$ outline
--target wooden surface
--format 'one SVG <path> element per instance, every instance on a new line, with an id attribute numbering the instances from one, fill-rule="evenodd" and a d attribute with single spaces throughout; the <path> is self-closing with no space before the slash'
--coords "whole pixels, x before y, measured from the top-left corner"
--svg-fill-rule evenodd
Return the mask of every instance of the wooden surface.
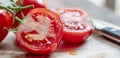
<path id="1" fill-rule="evenodd" d="M 9 34 L 1 44 L 0 42 L 0 58 L 67 58 L 65 57 L 74 58 L 81 58 L 79 57 L 84 58 L 119 58 L 120 56 L 120 46 L 116 45 L 116 44 L 109 41 L 102 37 L 95 34 L 94 34 L 90 37 L 88 39 L 84 44 L 78 44 L 74 45 L 62 44 L 57 48 L 55 52 L 54 52 L 49 55 L 35 55 L 27 53 L 27 52 L 20 48 L 15 39 L 15 34 L 14 34 L 10 32 Z M 113 27 L 117 27 L 116 26 L 109 24 L 105 22 L 103 23 L 104 22 L 100 22 L 100 20 L 96 20 L 97 22 L 99 21 L 99 23 L 105 24 Z"/>

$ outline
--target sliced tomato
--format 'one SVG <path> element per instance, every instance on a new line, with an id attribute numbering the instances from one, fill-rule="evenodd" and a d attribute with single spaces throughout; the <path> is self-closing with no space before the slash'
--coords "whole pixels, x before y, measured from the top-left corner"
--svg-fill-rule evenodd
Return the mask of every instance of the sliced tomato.
<path id="1" fill-rule="evenodd" d="M 1 9 L 0 10 L 0 42 L 5 38 L 8 33 L 8 32 L 7 28 L 12 24 L 13 20 L 12 16 L 9 14 L 7 10 Z"/>
<path id="2" fill-rule="evenodd" d="M 63 30 L 64 28 L 63 36 L 62 40 L 65 42 L 70 43 L 82 43 L 91 35 L 92 31 L 92 26 L 91 22 L 87 19 L 88 13 L 85 11 L 81 9 L 75 8 L 64 8 L 62 9 L 58 9 L 55 11 L 59 14 L 60 14 L 61 19 L 63 23 L 63 27 L 64 25 Z"/>
<path id="3" fill-rule="evenodd" d="M 25 7 L 23 6 L 33 5 L 35 9 L 36 8 L 47 8 L 46 1 L 47 0 L 22 0 L 23 5 L 21 6 Z M 21 19 L 22 19 L 22 17 L 21 13 L 25 14 L 23 15 L 26 16 L 28 12 L 32 9 L 34 8 L 28 8 L 26 9 L 25 9 L 17 13 L 17 17 Z M 10 27 L 13 29 L 17 27 L 20 23 L 17 21 L 15 21 L 13 25 Z M 16 3 L 17 4 L 19 5 L 19 0 L 17 0 Z"/>
<path id="4" fill-rule="evenodd" d="M 58 46 L 60 42 L 62 37 L 63 31 L 62 22 L 61 24 L 60 18 L 57 14 L 49 10 L 42 8 L 34 8 L 36 9 L 32 9 L 28 14 L 26 18 L 27 20 L 28 21 L 24 24 L 19 26 L 16 34 L 17 36 L 17 40 L 21 47 L 27 51 L 31 53 L 38 54 L 48 54 L 54 51 Z"/>

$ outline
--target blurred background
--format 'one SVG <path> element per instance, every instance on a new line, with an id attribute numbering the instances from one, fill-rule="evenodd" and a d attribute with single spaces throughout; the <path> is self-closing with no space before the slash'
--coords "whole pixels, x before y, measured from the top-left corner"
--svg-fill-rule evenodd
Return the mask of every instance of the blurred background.
<path id="1" fill-rule="evenodd" d="M 118 15 L 120 16 L 120 0 L 87 0 L 85 1 L 89 1 L 95 5 L 99 7 L 106 8 L 107 8 L 114 12 Z M 61 0 L 47 0 L 47 2 L 51 4 L 49 5 L 55 8 L 58 7 L 56 8 L 63 6 L 61 7 L 65 7 L 65 5 L 69 6 L 73 5 L 72 6 L 75 4 L 76 6 L 77 7 L 81 5 L 81 4 L 77 3 L 79 2 L 84 2 L 81 0 L 74 0 L 76 1 L 72 0 L 65 0 L 67 1 Z M 4 2 L 7 4 L 9 4 L 9 0 L 3 0 L 5 1 L 1 0 L 0 1 L 1 2 L 5 3 Z M 86 5 L 85 3 L 81 3 L 84 5 Z M 74 3 L 75 2 L 78 2 L 76 3 L 78 4 Z M 84 6 L 86 7 L 88 6 Z M 68 1 L 69 1 L 69 2 L 68 3 Z M 68 4 L 69 5 L 67 5 L 67 4 Z M 72 5 L 70 5 L 70 4 L 71 4 Z M 72 1 L 73 1 L 73 2 L 72 2 Z"/>
<path id="2" fill-rule="evenodd" d="M 100 7 L 100 8 L 106 8 L 109 9 L 111 11 L 115 12 L 116 14 L 120 16 L 120 0 L 85 0 L 90 2 L 97 6 L 97 7 Z M 65 2 L 64 0 L 47 0 L 48 3 L 50 3 L 50 5 L 52 5 L 52 7 L 56 8 L 57 7 L 58 8 L 58 7 L 65 7 L 65 6 L 76 6 L 76 7 L 80 7 L 84 9 L 84 7 L 87 7 L 87 5 L 86 2 L 84 2 L 83 0 L 75 0 L 74 2 L 73 0 L 66 0 Z M 81 7 L 82 4 L 84 5 L 84 7 Z M 83 3 L 82 2 L 83 2 Z"/>
<path id="3" fill-rule="evenodd" d="M 96 5 L 100 7 L 106 7 L 113 11 L 120 16 L 120 0 L 88 0 L 91 2 Z"/>
<path id="4" fill-rule="evenodd" d="M 76 7 L 81 8 L 88 12 L 90 17 L 96 18 L 99 19 L 110 22 L 111 23 L 115 24 L 119 26 L 120 26 L 120 24 L 118 20 L 120 20 L 120 0 L 47 0 L 47 3 L 50 9 L 62 8 L 67 7 Z M 0 2 L 2 2 L 8 4 L 9 4 L 9 1 L 11 0 L 0 0 Z"/>

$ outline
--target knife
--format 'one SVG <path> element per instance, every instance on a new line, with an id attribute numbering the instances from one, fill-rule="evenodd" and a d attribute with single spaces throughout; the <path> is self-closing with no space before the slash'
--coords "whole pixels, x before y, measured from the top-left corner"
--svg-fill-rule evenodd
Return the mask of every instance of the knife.
<path id="1" fill-rule="evenodd" d="M 119 44 L 120 46 L 120 29 L 115 28 L 107 26 L 107 25 L 96 22 L 92 20 L 93 28 L 94 26 L 95 33 L 97 33 L 105 37 L 106 37 L 111 40 Z"/>

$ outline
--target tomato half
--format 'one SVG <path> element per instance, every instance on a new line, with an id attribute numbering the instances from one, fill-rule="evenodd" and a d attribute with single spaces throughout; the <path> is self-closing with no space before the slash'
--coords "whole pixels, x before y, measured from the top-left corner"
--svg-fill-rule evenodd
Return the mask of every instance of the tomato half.
<path id="1" fill-rule="evenodd" d="M 23 6 L 34 5 L 34 8 L 40 8 L 47 8 L 46 1 L 47 0 L 22 0 L 23 4 L 22 6 L 25 7 Z M 29 9 L 25 9 L 17 13 L 17 18 L 18 16 L 21 20 L 22 18 L 21 12 L 26 16 L 28 12 L 32 9 L 34 9 L 32 8 L 27 8 Z M 16 20 L 13 25 L 11 27 L 12 29 L 16 28 L 19 24 L 18 20 L 17 22 Z M 19 0 L 17 0 L 16 3 L 17 4 L 19 5 Z"/>
<path id="2" fill-rule="evenodd" d="M 9 14 L 7 10 L 0 9 L 0 42 L 5 38 L 8 33 L 8 30 L 5 29 L 7 28 L 12 24 L 13 20 L 12 16 Z"/>
<path id="3" fill-rule="evenodd" d="M 57 9 L 56 12 L 60 14 L 61 19 L 63 23 L 64 28 L 63 26 L 64 31 L 63 34 L 63 38 L 62 38 L 64 42 L 71 43 L 82 43 L 91 35 L 92 31 L 92 25 L 90 21 L 88 21 L 87 16 L 88 16 L 87 12 L 84 11 L 84 10 L 76 8 L 64 8 L 62 9 Z"/>
<path id="4" fill-rule="evenodd" d="M 31 53 L 38 54 L 47 54 L 53 52 L 58 46 L 60 42 L 62 37 L 63 31 L 62 22 L 61 24 L 60 18 L 57 14 L 49 10 L 42 8 L 34 8 L 36 9 L 32 9 L 28 14 L 26 18 L 27 20 L 28 21 L 24 24 L 19 26 L 19 27 L 16 34 L 17 36 L 17 40 L 21 47 L 25 49 L 27 51 Z"/>

